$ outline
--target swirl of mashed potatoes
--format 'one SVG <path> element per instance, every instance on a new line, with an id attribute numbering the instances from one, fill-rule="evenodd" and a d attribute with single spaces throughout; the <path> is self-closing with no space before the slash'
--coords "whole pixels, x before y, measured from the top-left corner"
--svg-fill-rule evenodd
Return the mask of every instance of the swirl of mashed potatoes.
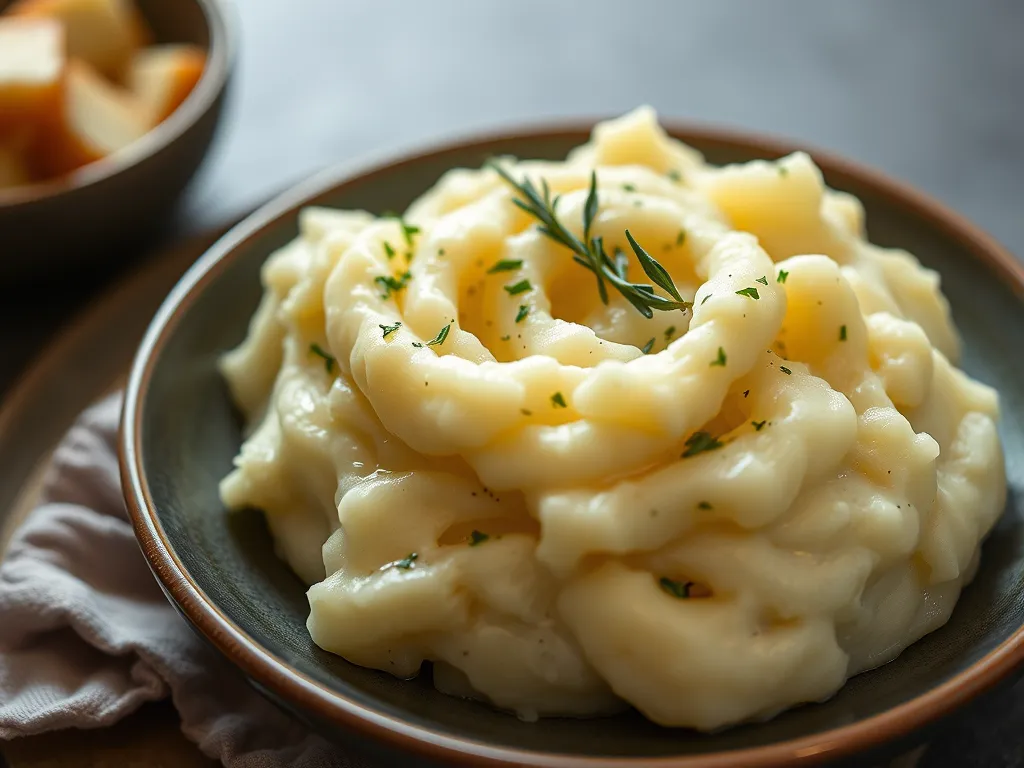
<path id="1" fill-rule="evenodd" d="M 614 290 L 603 304 L 594 278 L 512 202 L 518 193 L 493 170 L 451 170 L 400 219 L 312 208 L 302 212 L 299 238 L 272 256 L 264 267 L 265 296 L 244 343 L 223 359 L 223 372 L 252 429 L 220 491 L 227 506 L 263 509 L 281 555 L 310 586 L 308 628 L 316 644 L 357 664 L 410 678 L 430 659 L 441 690 L 483 698 L 528 720 L 543 715 L 596 715 L 632 705 L 658 724 L 714 729 L 831 696 L 852 675 L 887 662 L 946 620 L 977 562 L 980 543 L 1003 509 L 1006 491 L 994 392 L 955 369 L 959 342 L 936 276 L 908 253 L 867 243 L 859 201 L 828 189 L 808 155 L 716 168 L 660 130 L 653 111 L 642 109 L 596 127 L 591 141 L 562 162 L 500 161 L 512 177 L 550 185 L 560 222 L 580 238 L 592 170 L 596 172 L 599 205 L 591 233 L 629 254 L 625 229 L 667 269 L 690 309 L 642 314 Z M 646 281 L 632 255 L 628 280 Z"/>

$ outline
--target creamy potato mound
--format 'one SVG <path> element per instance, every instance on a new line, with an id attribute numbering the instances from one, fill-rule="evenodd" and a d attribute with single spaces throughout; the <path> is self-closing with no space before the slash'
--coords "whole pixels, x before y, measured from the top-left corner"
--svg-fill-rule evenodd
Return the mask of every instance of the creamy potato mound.
<path id="1" fill-rule="evenodd" d="M 980 543 L 1003 509 L 1006 491 L 995 392 L 956 369 L 959 341 L 936 275 L 908 253 L 867 243 L 859 201 L 824 187 L 820 172 L 806 154 L 717 168 L 661 130 L 652 111 L 644 108 L 596 127 L 591 140 L 560 163 L 501 158 L 496 168 L 450 170 L 399 219 L 313 208 L 302 212 L 298 239 L 270 257 L 262 271 L 266 292 L 245 342 L 223 359 L 223 371 L 252 429 L 221 492 L 226 506 L 264 509 L 281 555 L 309 585 L 309 630 L 316 644 L 360 665 L 411 678 L 430 659 L 442 690 L 484 699 L 528 719 L 546 715 L 594 716 L 631 705 L 659 724 L 714 729 L 831 696 L 851 675 L 887 662 L 946 620 L 976 566 Z M 514 201 L 527 179 L 540 196 L 546 186 L 559 225 L 587 251 L 598 237 L 612 266 L 601 281 Z M 650 278 L 625 231 L 669 276 Z"/>

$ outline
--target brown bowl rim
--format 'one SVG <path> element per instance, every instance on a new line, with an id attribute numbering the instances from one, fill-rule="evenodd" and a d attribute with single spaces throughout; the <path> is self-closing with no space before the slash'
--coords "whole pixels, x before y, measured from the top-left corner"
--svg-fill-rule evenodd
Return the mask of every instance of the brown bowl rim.
<path id="1" fill-rule="evenodd" d="M 82 190 L 102 182 L 153 156 L 182 137 L 185 132 L 213 107 L 226 85 L 235 54 L 235 35 L 222 0 L 189 0 L 199 7 L 204 17 L 209 36 L 206 64 L 198 82 L 183 102 L 172 114 L 122 150 L 67 174 L 50 179 L 0 190 L 0 210 L 11 210 Z"/>
<path id="2" fill-rule="evenodd" d="M 250 678 L 291 704 L 333 725 L 442 762 L 505 767 L 528 765 L 550 768 L 610 768 L 615 765 L 642 768 L 724 768 L 742 764 L 751 768 L 774 768 L 790 764 L 811 765 L 865 751 L 907 735 L 955 711 L 1024 664 L 1024 626 L 964 671 L 924 694 L 870 718 L 823 732 L 769 745 L 698 755 L 622 758 L 538 752 L 495 746 L 417 726 L 361 705 L 296 670 L 259 645 L 204 595 L 172 548 L 158 519 L 142 466 L 141 418 L 155 363 L 184 314 L 204 288 L 233 262 L 241 247 L 261 237 L 267 228 L 294 214 L 312 198 L 370 176 L 418 162 L 424 157 L 487 149 L 490 144 L 514 138 L 583 140 L 597 120 L 541 124 L 431 145 L 417 151 L 334 167 L 288 190 L 239 223 L 204 254 L 173 289 L 149 326 L 132 366 L 124 400 L 119 449 L 123 491 L 133 527 L 149 565 L 167 593 L 199 631 Z M 785 139 L 686 122 L 666 121 L 667 131 L 681 140 L 748 150 L 764 157 L 779 157 L 798 150 L 807 151 L 835 185 L 842 186 L 849 180 L 871 188 L 897 208 L 922 217 L 1012 286 L 1024 302 L 1024 268 L 1006 249 L 966 219 L 930 197 L 878 171 L 819 150 L 809 150 Z"/>

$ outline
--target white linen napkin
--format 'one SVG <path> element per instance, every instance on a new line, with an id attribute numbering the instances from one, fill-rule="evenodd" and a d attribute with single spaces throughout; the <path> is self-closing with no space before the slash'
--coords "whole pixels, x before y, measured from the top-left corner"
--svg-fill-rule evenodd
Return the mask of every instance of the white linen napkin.
<path id="1" fill-rule="evenodd" d="M 84 413 L 59 446 L 47 473 L 42 501 L 17 531 L 0 566 L 0 740 L 66 728 L 99 728 L 125 717 L 146 702 L 170 696 L 181 718 L 183 733 L 206 754 L 233 768 L 327 768 L 364 765 L 361 760 L 350 758 L 257 694 L 238 672 L 197 637 L 167 601 L 149 570 L 128 523 L 121 492 L 115 446 L 121 398 L 114 394 Z"/>

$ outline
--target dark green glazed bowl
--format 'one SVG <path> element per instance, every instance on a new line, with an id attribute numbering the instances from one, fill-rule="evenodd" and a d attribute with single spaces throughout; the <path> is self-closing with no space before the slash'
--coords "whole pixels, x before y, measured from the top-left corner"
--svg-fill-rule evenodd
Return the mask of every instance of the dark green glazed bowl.
<path id="1" fill-rule="evenodd" d="M 215 366 L 218 355 L 241 341 L 260 296 L 259 269 L 267 255 L 297 235 L 297 211 L 306 204 L 399 211 L 453 166 L 478 166 L 489 156 L 506 153 L 523 157 L 560 158 L 588 137 L 589 125 L 530 131 L 459 143 L 389 163 L 331 171 L 283 195 L 232 230 L 187 273 L 158 312 L 136 358 L 127 389 L 121 445 L 125 495 L 138 538 L 159 582 L 187 619 L 263 692 L 335 739 L 407 765 L 409 752 L 444 764 L 561 766 L 578 768 L 616 765 L 697 767 L 806 765 L 835 760 L 856 761 L 909 746 L 941 719 L 1015 674 L 1024 662 L 1024 417 L 1024 357 L 1015 352 L 1013 340 L 1024 338 L 1024 271 L 1008 253 L 953 213 L 882 176 L 815 152 L 829 184 L 857 195 L 864 202 L 873 241 L 907 248 L 940 273 L 966 344 L 965 368 L 1002 392 L 1010 497 L 1004 516 L 984 547 L 981 569 L 946 626 L 916 643 L 888 666 L 855 677 L 829 702 L 797 708 L 767 722 L 707 735 L 658 727 L 634 713 L 598 720 L 549 719 L 531 725 L 476 703 L 445 697 L 423 681 L 407 682 L 350 664 L 315 647 L 304 629 L 308 608 L 302 585 L 273 554 L 271 539 L 258 511 L 227 515 L 216 490 L 240 444 L 240 423 Z M 794 149 L 782 142 L 676 125 L 672 132 L 718 163 L 779 156 Z"/>

